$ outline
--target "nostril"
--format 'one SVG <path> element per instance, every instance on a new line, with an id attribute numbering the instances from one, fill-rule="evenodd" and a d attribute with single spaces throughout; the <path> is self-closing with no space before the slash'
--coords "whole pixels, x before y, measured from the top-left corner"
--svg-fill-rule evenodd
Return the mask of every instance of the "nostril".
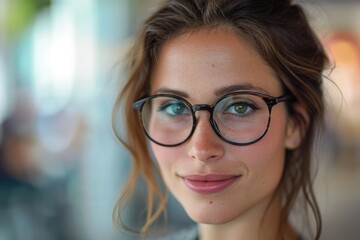
<path id="1" fill-rule="evenodd" d="M 206 155 L 206 152 L 205 154 L 201 154 L 197 153 L 198 154 L 195 154 L 191 156 L 194 160 L 198 160 L 203 162 L 218 158 L 218 156 L 216 155 Z"/>

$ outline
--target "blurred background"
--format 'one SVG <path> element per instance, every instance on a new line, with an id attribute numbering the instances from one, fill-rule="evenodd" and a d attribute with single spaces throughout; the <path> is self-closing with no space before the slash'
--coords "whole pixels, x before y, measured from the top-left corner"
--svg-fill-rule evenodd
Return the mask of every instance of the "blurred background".
<path id="1" fill-rule="evenodd" d="M 136 239 L 135 237 L 119 233 L 114 228 L 112 222 L 112 210 L 118 195 L 126 179 L 130 163 L 128 154 L 115 138 L 111 129 L 111 112 L 115 97 L 126 75 L 124 69 L 125 55 L 132 37 L 139 28 L 140 24 L 154 8 L 156 1 L 141 0 L 0 0 L 0 221 L 0 240 L 105 239 Z M 322 239 L 333 240 L 342 239 L 351 240 L 360 239 L 360 39 L 360 1 L 304 0 L 310 20 L 336 66 L 328 75 L 333 82 L 326 80 L 326 95 L 328 102 L 327 123 L 324 145 L 320 147 L 318 174 L 316 188 L 324 218 L 324 234 Z M 171 199 L 167 228 L 174 229 L 191 224 L 176 202 Z M 129 224 L 135 226 L 141 222 L 137 216 L 144 209 L 143 192 L 140 186 L 129 212 L 133 217 Z"/>

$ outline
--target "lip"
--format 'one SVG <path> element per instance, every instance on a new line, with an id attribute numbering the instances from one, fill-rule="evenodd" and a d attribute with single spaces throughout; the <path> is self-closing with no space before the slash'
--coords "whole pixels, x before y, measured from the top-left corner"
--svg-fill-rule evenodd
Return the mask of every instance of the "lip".
<path id="1" fill-rule="evenodd" d="M 216 174 L 200 175 L 194 174 L 196 175 L 189 175 L 183 176 L 183 179 L 186 186 L 191 190 L 197 193 L 204 194 L 208 194 L 217 193 L 222 191 L 234 183 L 241 176 L 239 175 L 232 175 Z"/>

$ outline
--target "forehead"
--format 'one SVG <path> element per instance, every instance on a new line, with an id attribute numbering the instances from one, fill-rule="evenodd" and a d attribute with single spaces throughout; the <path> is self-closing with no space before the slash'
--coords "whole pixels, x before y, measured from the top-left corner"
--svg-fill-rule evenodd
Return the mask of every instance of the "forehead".
<path id="1" fill-rule="evenodd" d="M 158 54 L 156 64 L 154 65 L 150 79 L 151 92 L 153 93 L 165 88 L 186 92 L 190 98 L 203 97 L 209 97 L 221 88 L 237 85 L 253 86 L 257 89 L 263 89 L 265 93 L 272 95 L 276 95 L 280 94 L 281 88 L 281 84 L 276 78 L 272 71 L 253 47 L 230 29 L 222 28 L 207 30 L 199 30 L 180 35 L 168 41 L 163 45 Z"/>

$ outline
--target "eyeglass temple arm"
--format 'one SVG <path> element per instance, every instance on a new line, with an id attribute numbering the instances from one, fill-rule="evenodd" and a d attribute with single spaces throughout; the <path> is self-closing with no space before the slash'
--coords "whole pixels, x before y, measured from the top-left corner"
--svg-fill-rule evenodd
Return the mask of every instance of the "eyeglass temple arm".
<path id="1" fill-rule="evenodd" d="M 277 98 L 277 103 L 280 102 L 288 100 L 295 100 L 294 94 L 293 96 L 291 93 L 286 93 L 288 94 L 285 94 Z"/>
<path id="2" fill-rule="evenodd" d="M 269 105 L 273 106 L 280 102 L 282 102 L 288 100 L 294 100 L 295 98 L 292 94 L 288 93 L 289 94 L 285 94 L 279 97 L 278 97 L 271 99 L 267 99 L 266 101 Z"/>
<path id="3" fill-rule="evenodd" d="M 147 99 L 142 99 L 140 100 L 139 100 L 133 103 L 133 107 L 136 111 L 140 112 L 143 104 L 146 100 Z"/>

